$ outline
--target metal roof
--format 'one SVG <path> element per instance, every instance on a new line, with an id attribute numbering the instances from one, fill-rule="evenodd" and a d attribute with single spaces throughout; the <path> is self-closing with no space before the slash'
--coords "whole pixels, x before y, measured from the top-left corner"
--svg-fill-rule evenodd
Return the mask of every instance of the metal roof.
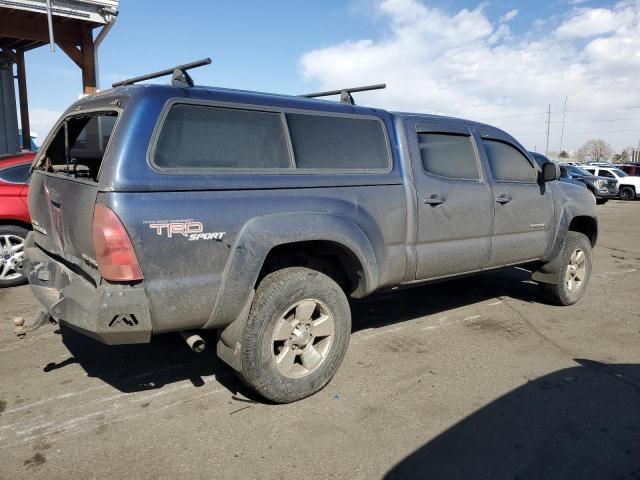
<path id="1" fill-rule="evenodd" d="M 26 51 L 49 43 L 46 0 L 0 0 L 0 48 Z M 60 40 L 73 45 L 80 45 L 82 32 L 87 29 L 91 29 L 107 24 L 113 14 L 117 14 L 118 0 L 56 0 L 52 5 L 51 12 L 56 41 Z"/>

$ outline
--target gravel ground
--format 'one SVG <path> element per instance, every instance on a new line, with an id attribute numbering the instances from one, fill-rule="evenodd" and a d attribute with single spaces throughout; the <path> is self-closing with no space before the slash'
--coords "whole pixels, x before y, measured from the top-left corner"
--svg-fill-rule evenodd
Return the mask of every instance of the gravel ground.
<path id="1" fill-rule="evenodd" d="M 39 308 L 27 287 L 0 291 L 0 479 L 137 478 L 313 478 L 554 479 L 640 479 L 640 210 L 640 203 L 611 202 L 599 208 L 601 230 L 589 292 L 578 305 L 563 308 L 544 305 L 525 271 L 517 269 L 389 293 L 354 304 L 354 332 L 345 362 L 332 382 L 319 395 L 285 407 L 260 403 L 215 356 L 215 347 L 193 355 L 177 335 L 161 335 L 148 345 L 108 347 L 69 331 L 49 325 L 18 341 L 10 321 L 17 314 L 31 320 Z"/>

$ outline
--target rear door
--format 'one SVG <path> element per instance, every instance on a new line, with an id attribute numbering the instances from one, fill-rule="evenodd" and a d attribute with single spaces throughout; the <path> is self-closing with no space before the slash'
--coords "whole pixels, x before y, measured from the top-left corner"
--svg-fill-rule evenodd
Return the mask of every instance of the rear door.
<path id="1" fill-rule="evenodd" d="M 117 116 L 116 112 L 111 111 L 85 112 L 84 114 L 68 117 L 59 127 L 39 156 L 33 171 L 29 188 L 29 208 L 32 218 L 36 243 L 44 250 L 61 258 L 67 262 L 79 267 L 95 279 L 99 279 L 99 274 L 96 268 L 92 234 L 93 214 L 98 191 L 98 176 Z"/>
<path id="2" fill-rule="evenodd" d="M 415 245 L 417 256 L 417 266 L 415 278 L 419 280 L 429 279 L 478 270 L 485 268 L 489 260 L 493 219 L 493 200 L 490 188 L 485 179 L 472 133 L 466 126 L 454 123 L 428 122 L 408 120 L 407 125 L 413 174 L 417 197 L 417 228 Z"/>
<path id="3" fill-rule="evenodd" d="M 495 208 L 492 241 L 492 252 L 489 266 L 493 267 L 523 262 L 538 259 L 543 257 L 550 243 L 554 216 L 554 205 L 551 191 L 546 184 L 538 182 L 540 167 L 518 146 L 507 136 L 501 137 L 492 131 L 490 136 L 481 132 L 479 140 L 483 147 L 484 156 L 491 178 L 491 186 Z"/>

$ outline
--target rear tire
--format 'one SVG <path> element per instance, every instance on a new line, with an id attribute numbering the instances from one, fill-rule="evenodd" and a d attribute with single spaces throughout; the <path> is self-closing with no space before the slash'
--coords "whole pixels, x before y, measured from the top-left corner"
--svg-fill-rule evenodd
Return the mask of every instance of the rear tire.
<path id="1" fill-rule="evenodd" d="M 558 305 L 566 306 L 574 304 L 581 299 L 586 290 L 591 275 L 592 267 L 592 247 L 590 241 L 584 234 L 578 232 L 568 231 L 561 254 L 559 280 L 557 284 L 541 284 L 544 291 L 551 302 Z"/>
<path id="2" fill-rule="evenodd" d="M 23 227 L 12 225 L 0 225 L 0 288 L 16 287 L 27 283 L 27 280 L 22 273 L 22 264 L 24 252 L 24 242 L 29 231 Z"/>
<path id="3" fill-rule="evenodd" d="M 267 275 L 258 286 L 242 337 L 241 350 L 242 365 L 240 377 L 248 386 L 270 401 L 277 403 L 288 403 L 305 398 L 321 390 L 331 379 L 341 364 L 348 346 L 351 330 L 351 318 L 348 300 L 339 285 L 329 277 L 317 271 L 300 267 L 289 267 Z"/>
<path id="4" fill-rule="evenodd" d="M 629 186 L 625 186 L 621 188 L 620 187 L 619 196 L 621 200 L 630 201 L 635 200 L 636 193 L 634 189 Z"/>

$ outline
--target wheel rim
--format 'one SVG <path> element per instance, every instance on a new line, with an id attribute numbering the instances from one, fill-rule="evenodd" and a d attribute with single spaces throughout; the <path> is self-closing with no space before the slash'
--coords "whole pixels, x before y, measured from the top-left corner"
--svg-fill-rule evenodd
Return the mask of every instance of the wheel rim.
<path id="1" fill-rule="evenodd" d="M 333 314 L 323 303 L 315 299 L 306 299 L 289 306 L 277 320 L 272 337 L 272 356 L 279 373 L 290 378 L 299 378 L 310 374 L 323 364 L 333 343 L 335 322 Z"/>
<path id="2" fill-rule="evenodd" d="M 621 193 L 621 198 L 625 200 L 627 200 L 631 198 L 631 194 L 629 190 L 627 189 L 623 189 Z"/>
<path id="3" fill-rule="evenodd" d="M 567 287 L 570 292 L 576 292 L 581 288 L 585 281 L 587 266 L 587 258 L 585 252 L 580 249 L 575 249 L 569 260 L 567 267 L 565 279 Z"/>
<path id="4" fill-rule="evenodd" d="M 0 281 L 8 281 L 15 280 L 22 277 L 22 264 L 24 256 L 24 239 L 15 235 L 0 235 Z"/>

